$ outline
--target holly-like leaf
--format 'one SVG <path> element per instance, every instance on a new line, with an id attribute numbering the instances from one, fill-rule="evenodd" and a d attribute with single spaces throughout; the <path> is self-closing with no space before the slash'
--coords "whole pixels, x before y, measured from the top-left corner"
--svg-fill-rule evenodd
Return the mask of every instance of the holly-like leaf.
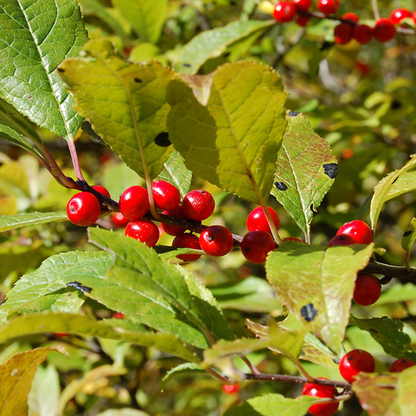
<path id="1" fill-rule="evenodd" d="M 53 351 L 59 351 L 58 347 L 51 347 L 49 348 L 39 348 L 29 351 L 22 352 L 14 355 L 8 360 L 4 364 L 0 365 L 0 416 L 21 416 L 26 415 L 28 410 L 27 399 L 31 386 L 34 377 L 38 366 L 46 359 L 48 354 Z"/>
<path id="2" fill-rule="evenodd" d="M 184 341 L 205 349 L 213 339 L 233 339 L 234 335 L 229 328 L 220 308 L 210 292 L 191 274 L 176 266 L 163 261 L 154 250 L 139 241 L 112 232 L 90 228 L 90 241 L 100 248 L 114 255 L 115 263 L 104 280 L 79 278 L 80 282 L 93 289 L 88 295 L 109 308 L 124 313 L 130 320 L 148 325 L 156 329 L 174 334 Z"/>
<path id="3" fill-rule="evenodd" d="M 186 166 L 198 176 L 226 190 L 250 201 L 258 203 L 260 198 L 267 200 L 272 186 L 276 159 L 285 127 L 284 105 L 286 98 L 280 78 L 271 68 L 259 63 L 251 62 L 241 62 L 221 66 L 210 76 L 210 93 L 205 107 L 194 95 L 192 89 L 182 80 L 172 80 L 168 90 L 168 100 L 172 108 L 168 118 L 169 137 L 175 147 L 184 157 Z M 192 84 L 205 84 L 199 77 Z"/>
<path id="4" fill-rule="evenodd" d="M 189 74 L 196 74 L 198 70 L 208 59 L 220 56 L 225 51 L 227 47 L 235 42 L 248 36 L 258 31 L 263 32 L 273 25 L 273 21 L 237 20 L 222 27 L 202 32 L 197 35 L 187 44 L 181 48 L 178 58 L 174 66 L 176 71 Z"/>
<path id="5" fill-rule="evenodd" d="M 96 40 L 88 43 L 85 47 L 90 54 L 88 58 L 75 58 L 66 60 L 60 67 L 60 75 L 73 93 L 75 98 L 77 111 L 89 120 L 94 130 L 121 158 L 128 166 L 144 178 L 147 170 L 151 178 L 156 177 L 162 169 L 165 162 L 172 148 L 158 146 L 154 141 L 158 135 L 166 130 L 166 118 L 169 111 L 169 106 L 166 102 L 166 90 L 173 73 L 170 69 L 166 68 L 155 62 L 144 64 L 135 64 L 127 63 L 115 54 L 112 44 L 106 40 Z"/>
<path id="6" fill-rule="evenodd" d="M 328 142 L 317 135 L 313 130 L 305 116 L 291 111 L 286 115 L 288 123 L 281 147 L 278 153 L 276 174 L 272 193 L 285 209 L 309 239 L 310 227 L 315 211 L 332 185 L 338 170 L 337 160 L 332 154 Z"/>
<path id="7" fill-rule="evenodd" d="M 328 247 L 320 246 L 310 246 L 305 244 L 288 241 L 269 254 L 266 263 L 267 278 L 274 287 L 277 295 L 281 302 L 303 323 L 308 323 L 311 331 L 336 353 L 340 352 L 350 314 L 350 310 L 357 272 L 366 266 L 372 254 L 373 248 L 372 244 L 368 246 L 360 245 Z"/>
<path id="8" fill-rule="evenodd" d="M 132 2 L 131 0 L 113 0 L 113 5 L 119 10 L 121 14 L 131 25 L 133 29 L 140 38 L 142 42 L 156 43 L 160 36 L 167 14 L 168 0 L 137 0 Z"/>
<path id="9" fill-rule="evenodd" d="M 416 189 L 415 181 L 410 180 L 415 176 L 416 161 L 416 157 L 411 157 L 413 158 L 400 169 L 390 173 L 385 178 L 384 177 L 374 189 L 374 194 L 371 201 L 370 212 L 370 217 L 372 229 L 375 230 L 382 207 L 384 203 L 396 196 L 406 192 Z"/>
<path id="10" fill-rule="evenodd" d="M 53 212 L 43 213 L 34 212 L 36 213 L 20 214 L 13 216 L 0 216 L 0 232 L 3 232 L 28 226 L 44 224 L 52 222 L 56 222 L 67 221 L 68 219 L 66 214 Z"/>
<path id="11" fill-rule="evenodd" d="M 385 316 L 381 318 L 361 319 L 353 317 L 354 320 L 358 328 L 369 332 L 372 337 L 381 345 L 386 353 L 397 358 L 407 358 L 416 362 L 416 353 L 411 346 L 412 342 L 410 336 L 403 332 L 403 322 L 399 320 L 394 320 Z"/>
<path id="12" fill-rule="evenodd" d="M 10 0 L 0 5 L 0 37 L 3 43 L 0 53 L 0 60 L 4 63 L 0 69 L 0 94 L 9 103 L 35 123 L 63 137 L 74 137 L 83 119 L 73 109 L 73 98 L 65 90 L 62 83 L 55 70 L 64 59 L 71 56 L 77 56 L 87 39 L 87 35 L 78 5 L 75 0 L 63 1 L 58 2 L 54 0 Z"/>

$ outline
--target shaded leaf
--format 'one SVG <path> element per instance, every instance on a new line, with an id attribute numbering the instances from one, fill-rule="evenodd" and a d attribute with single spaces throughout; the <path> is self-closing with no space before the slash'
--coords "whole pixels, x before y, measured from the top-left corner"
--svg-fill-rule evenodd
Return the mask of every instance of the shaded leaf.
<path id="1" fill-rule="evenodd" d="M 176 71 L 189 74 L 196 74 L 198 70 L 208 59 L 220 56 L 226 49 L 229 45 L 258 31 L 262 32 L 273 25 L 274 21 L 257 21 L 253 20 L 243 21 L 239 20 L 228 24 L 226 26 L 202 32 L 197 35 L 187 44 L 181 48 L 177 61 L 174 66 Z"/>
<path id="2" fill-rule="evenodd" d="M 67 215 L 62 213 L 51 212 L 45 213 L 40 213 L 34 212 L 36 213 L 20 214 L 13 216 L 0 216 L 0 232 L 3 232 L 28 226 L 43 224 L 54 222 L 67 221 L 68 219 Z"/>
<path id="3" fill-rule="evenodd" d="M 275 185 L 272 189 L 272 194 L 284 207 L 304 233 L 309 236 L 313 215 L 331 186 L 338 171 L 337 159 L 332 154 L 328 142 L 317 135 L 310 125 L 306 117 L 299 113 L 289 112 L 286 117 L 288 123 L 281 147 L 278 153 L 275 177 Z"/>
<path id="4" fill-rule="evenodd" d="M 359 328 L 368 332 L 382 347 L 387 354 L 397 358 L 407 358 L 416 362 L 416 354 L 411 346 L 412 342 L 410 336 L 403 332 L 404 323 L 399 320 L 394 320 L 385 316 L 381 318 L 361 319 L 353 317 L 354 321 Z"/>
<path id="5" fill-rule="evenodd" d="M 0 60 L 5 63 L 0 67 L 0 93 L 4 99 L 35 123 L 63 137 L 74 136 L 80 126 L 82 119 L 73 108 L 73 99 L 65 90 L 61 81 L 55 71 L 57 67 L 65 58 L 78 55 L 87 38 L 79 7 L 75 1 L 57 2 L 53 0 L 45 0 L 41 1 L 33 0 L 24 1 L 20 0 L 10 0 L 0 5 L 0 37 L 3 41 L 3 47 L 0 51 Z"/>
<path id="6" fill-rule="evenodd" d="M 76 102 L 75 108 L 90 121 L 94 131 L 116 152 L 127 165 L 141 176 L 145 177 L 146 168 L 153 179 L 162 169 L 171 149 L 158 146 L 153 142 L 158 134 L 166 130 L 166 118 L 169 111 L 169 106 L 166 102 L 166 89 L 172 76 L 172 71 L 155 62 L 144 64 L 134 64 L 128 63 L 116 56 L 112 44 L 106 40 L 96 40 L 88 43 L 85 47 L 91 56 L 83 59 L 79 58 L 67 59 L 61 66 L 60 76 L 73 92 Z"/>
<path id="7" fill-rule="evenodd" d="M 285 306 L 303 323 L 309 323 L 309 328 L 332 350 L 336 353 L 340 352 L 345 333 L 345 329 L 349 320 L 351 303 L 357 272 L 366 266 L 372 254 L 373 245 L 366 246 L 360 245 L 328 247 L 320 246 L 314 246 L 288 241 L 269 254 L 266 263 L 267 278 L 274 287 L 278 297 Z"/>
<path id="8" fill-rule="evenodd" d="M 172 108 L 168 118 L 168 128 L 170 140 L 185 159 L 185 165 L 198 176 L 224 189 L 250 201 L 258 203 L 260 198 L 268 199 L 272 185 L 277 153 L 280 146 L 286 123 L 284 116 L 284 105 L 286 98 L 280 78 L 270 67 L 254 62 L 242 62 L 220 66 L 216 72 L 206 77 L 212 78 L 207 106 L 203 106 L 194 95 L 192 89 L 181 80 L 172 80 L 168 90 L 168 100 Z M 205 83 L 200 77 L 195 77 L 200 85 Z"/>

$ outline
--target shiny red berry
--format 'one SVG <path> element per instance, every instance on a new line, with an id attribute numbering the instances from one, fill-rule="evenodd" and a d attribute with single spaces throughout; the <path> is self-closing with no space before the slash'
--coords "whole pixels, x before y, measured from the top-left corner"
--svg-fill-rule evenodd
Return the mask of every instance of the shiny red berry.
<path id="1" fill-rule="evenodd" d="M 258 207 L 251 211 L 247 218 L 246 224 L 248 231 L 263 231 L 271 233 L 271 230 L 264 211 L 262 207 Z M 280 225 L 280 219 L 276 211 L 272 207 L 268 207 L 269 212 L 276 227 L 277 230 Z"/>
<path id="2" fill-rule="evenodd" d="M 238 384 L 227 385 L 223 384 L 222 387 L 222 391 L 226 394 L 233 394 L 238 393 L 240 389 L 240 385 L 237 383 Z"/>
<path id="3" fill-rule="evenodd" d="M 123 319 L 125 315 L 123 313 L 119 312 L 116 312 L 112 314 L 112 318 L 117 319 Z"/>
<path id="4" fill-rule="evenodd" d="M 309 11 L 309 8 L 310 10 L 312 4 L 312 0 L 292 0 L 292 2 L 295 6 L 297 11 Z"/>
<path id="5" fill-rule="evenodd" d="M 356 375 L 360 372 L 366 372 L 371 373 L 375 371 L 375 363 L 374 359 L 372 355 L 366 351 L 360 349 L 356 349 L 351 351 L 344 355 L 340 361 L 339 366 L 339 370 L 343 378 L 348 382 L 352 383 Z"/>
<path id="6" fill-rule="evenodd" d="M 343 13 L 342 18 L 343 20 L 347 20 L 353 23 L 357 23 L 359 21 L 359 17 L 354 13 L 352 12 L 348 12 L 344 14 Z"/>
<path id="7" fill-rule="evenodd" d="M 140 218 L 146 214 L 149 209 L 149 205 L 148 194 L 146 189 L 140 186 L 133 186 L 126 189 L 123 193 L 120 198 L 119 204 L 120 212 L 126 217 L 130 219 L 136 219 Z"/>
<path id="8" fill-rule="evenodd" d="M 334 398 L 337 391 L 335 387 L 326 385 L 322 385 L 314 383 L 306 383 L 303 388 L 302 395 L 315 397 L 326 398 Z M 309 407 L 308 411 L 311 415 L 316 416 L 332 416 L 337 410 L 339 406 L 339 402 L 333 402 L 329 403 L 315 404 Z"/>
<path id="9" fill-rule="evenodd" d="M 415 24 L 416 24 L 416 11 L 414 12 L 413 12 L 412 16 L 411 16 Z"/>
<path id="10" fill-rule="evenodd" d="M 92 188 L 101 194 L 107 197 L 107 198 L 111 198 L 109 191 L 104 187 L 100 185 L 96 185 L 92 186 Z"/>
<path id="11" fill-rule="evenodd" d="M 402 9 L 397 9 L 392 11 L 390 15 L 390 21 L 394 24 L 398 24 L 404 19 L 410 17 L 412 17 L 412 13 L 407 9 L 401 8 Z"/>
<path id="12" fill-rule="evenodd" d="M 337 235 L 331 239 L 328 245 L 329 247 L 338 246 L 346 246 L 354 244 L 356 244 L 356 242 L 352 237 L 348 235 L 340 234 L 341 235 Z"/>
<path id="13" fill-rule="evenodd" d="M 352 40 L 353 34 L 353 27 L 348 23 L 341 23 L 334 28 L 334 39 L 335 43 L 343 45 L 348 43 Z"/>
<path id="14" fill-rule="evenodd" d="M 373 37 L 374 30 L 370 26 L 363 24 L 356 24 L 353 30 L 353 36 L 356 41 L 361 44 L 366 44 L 370 42 Z"/>
<path id="15" fill-rule="evenodd" d="M 181 234 L 175 237 L 172 243 L 172 247 L 188 248 L 201 250 L 198 237 L 189 233 L 185 234 Z M 199 259 L 202 256 L 198 254 L 183 254 L 176 256 L 179 260 L 187 261 L 194 261 Z"/>
<path id="16" fill-rule="evenodd" d="M 176 226 L 164 223 L 161 224 L 161 225 L 165 233 L 172 236 L 177 236 L 177 235 L 185 233 L 186 229 L 181 227 Z M 182 205 L 178 205 L 177 207 L 170 211 L 163 211 L 163 214 L 180 220 L 184 220 L 187 218 L 186 217 L 183 211 Z"/>
<path id="17" fill-rule="evenodd" d="M 183 199 L 182 204 L 183 210 L 186 216 L 191 219 L 197 221 L 201 221 L 208 218 L 213 212 L 215 208 L 215 202 L 211 194 L 204 190 L 193 190 L 186 194 L 186 195 Z"/>
<path id="18" fill-rule="evenodd" d="M 129 219 L 119 212 L 116 212 L 112 214 L 111 219 L 113 224 L 115 228 L 123 228 L 127 226 L 127 225 L 131 220 Z"/>
<path id="19" fill-rule="evenodd" d="M 146 244 L 147 246 L 152 247 L 156 244 L 159 238 L 159 229 L 152 221 L 148 220 L 140 219 L 130 221 L 125 230 L 125 235 L 133 238 Z"/>
<path id="20" fill-rule="evenodd" d="M 223 226 L 218 225 L 216 226 L 211 226 L 202 231 L 199 238 L 199 243 L 202 250 L 206 253 L 213 256 L 223 256 L 229 253 L 233 246 L 233 237 L 231 233 L 227 228 Z"/>
<path id="21" fill-rule="evenodd" d="M 394 38 L 396 34 L 396 29 L 394 25 L 389 19 L 385 18 L 379 18 L 381 19 L 377 20 L 374 28 L 374 38 L 379 42 L 384 43 Z"/>
<path id="22" fill-rule="evenodd" d="M 180 202 L 181 197 L 178 189 L 173 185 L 165 181 L 160 180 L 152 182 L 152 191 L 155 204 L 157 207 L 163 210 L 172 210 L 178 206 Z"/>
<path id="23" fill-rule="evenodd" d="M 88 192 L 80 192 L 73 196 L 69 201 L 67 205 L 67 215 L 69 220 L 76 225 L 83 226 L 89 226 L 95 223 L 98 219 L 101 212 L 100 204 L 97 198 L 92 194 Z"/>
<path id="24" fill-rule="evenodd" d="M 293 2 L 289 1 L 279 1 L 275 6 L 273 13 L 273 18 L 280 23 L 284 23 L 292 21 L 295 17 L 297 12 L 297 10 Z"/>
<path id="25" fill-rule="evenodd" d="M 272 237 L 268 232 L 262 231 L 249 231 L 243 238 L 241 242 L 241 251 L 244 257 L 251 262 L 259 264 L 265 262 L 268 254 L 270 251 L 274 250 L 275 246 L 274 241 Z"/>
<path id="26" fill-rule="evenodd" d="M 330 15 L 336 13 L 336 12 L 339 8 L 340 7 L 339 0 L 318 0 L 317 7 L 319 11 L 326 15 Z"/>
<path id="27" fill-rule="evenodd" d="M 357 244 L 370 244 L 373 238 L 371 229 L 366 223 L 360 220 L 355 220 L 345 224 L 339 228 L 336 235 L 342 234 L 351 236 Z"/>
<path id="28" fill-rule="evenodd" d="M 416 365 L 416 363 L 415 362 L 411 360 L 406 358 L 402 358 L 395 361 L 390 365 L 389 372 L 397 373 L 401 372 L 406 369 L 415 365 Z"/>
<path id="29" fill-rule="evenodd" d="M 355 283 L 355 287 L 353 295 L 353 300 L 358 304 L 362 306 L 367 306 L 371 305 L 377 301 L 380 297 L 381 291 L 381 286 L 378 279 L 372 275 L 365 273 L 358 273 L 357 278 Z"/>

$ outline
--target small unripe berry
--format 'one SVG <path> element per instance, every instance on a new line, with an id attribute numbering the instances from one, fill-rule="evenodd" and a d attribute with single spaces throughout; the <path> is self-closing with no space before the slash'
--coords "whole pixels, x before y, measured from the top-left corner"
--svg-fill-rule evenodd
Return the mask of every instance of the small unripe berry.
<path id="1" fill-rule="evenodd" d="M 230 231 L 225 227 L 219 225 L 217 226 L 211 226 L 202 231 L 199 238 L 199 242 L 201 249 L 205 251 L 208 254 L 214 256 L 223 256 L 227 254 L 231 251 L 233 244 L 233 237 Z"/>
<path id="2" fill-rule="evenodd" d="M 406 358 L 402 358 L 395 361 L 390 365 L 389 372 L 397 373 L 402 371 L 415 365 L 416 365 L 416 363 L 415 362 L 411 360 Z"/>
<path id="3" fill-rule="evenodd" d="M 181 234 L 175 237 L 172 243 L 172 247 L 185 248 L 197 249 L 199 250 L 201 249 L 198 237 L 192 234 L 187 233 L 185 234 Z M 202 256 L 198 254 L 183 254 L 176 256 L 179 260 L 187 261 L 194 261 L 199 259 Z"/>
<path id="4" fill-rule="evenodd" d="M 366 223 L 360 220 L 355 220 L 345 224 L 338 229 L 337 234 L 338 235 L 342 234 L 351 236 L 357 244 L 370 244 L 373 238 L 371 229 Z"/>
<path id="5" fill-rule="evenodd" d="M 156 244 L 159 238 L 159 230 L 157 226 L 150 220 L 139 219 L 129 222 L 125 230 L 125 235 L 133 238 L 146 244 L 147 246 L 152 247 Z"/>
<path id="6" fill-rule="evenodd" d="M 273 18 L 277 21 L 281 23 L 284 23 L 292 21 L 296 15 L 297 10 L 293 2 L 289 1 L 279 1 L 275 6 L 273 13 Z"/>
<path id="7" fill-rule="evenodd" d="M 324 385 L 313 383 L 306 383 L 303 388 L 302 395 L 324 398 L 334 398 L 337 392 L 336 388 L 332 386 Z M 339 406 L 339 402 L 332 402 L 328 403 L 316 404 L 309 407 L 308 412 L 313 416 L 332 416 L 337 410 Z"/>
<path id="8" fill-rule="evenodd" d="M 274 250 L 275 246 L 274 241 L 272 237 L 268 232 L 262 231 L 251 231 L 245 235 L 241 243 L 241 251 L 245 258 L 251 262 L 256 264 L 265 263 L 267 256 L 270 251 Z"/>
<path id="9" fill-rule="evenodd" d="M 172 210 L 178 206 L 180 202 L 180 194 L 178 189 L 173 185 L 165 181 L 160 180 L 152 182 L 152 191 L 155 204 L 159 209 L 168 211 Z"/>
<path id="10" fill-rule="evenodd" d="M 123 193 L 120 198 L 119 204 L 120 212 L 126 217 L 132 220 L 140 218 L 146 214 L 149 209 L 149 205 L 148 194 L 146 189 L 140 186 L 133 186 L 126 189 Z"/>
<path id="11" fill-rule="evenodd" d="M 197 221 L 201 221 L 208 218 L 213 212 L 215 208 L 215 202 L 211 194 L 204 190 L 193 190 L 186 194 L 183 200 L 182 204 L 183 210 L 186 216 L 191 219 Z"/>
<path id="12" fill-rule="evenodd" d="M 367 306 L 371 305 L 377 301 L 380 297 L 381 291 L 381 286 L 378 279 L 372 275 L 365 273 L 358 273 L 357 278 L 355 283 L 355 287 L 353 295 L 353 300 L 358 304 L 362 306 Z"/>
<path id="13" fill-rule="evenodd" d="M 340 361 L 339 365 L 339 369 L 342 376 L 345 380 L 351 383 L 354 381 L 356 375 L 360 372 L 366 372 L 371 373 L 375 371 L 375 363 L 374 359 L 372 355 L 366 351 L 358 349 L 355 349 L 344 355 Z"/>
<path id="14" fill-rule="evenodd" d="M 67 205 L 67 215 L 69 220 L 76 225 L 83 226 L 89 226 L 95 223 L 98 219 L 101 212 L 100 204 L 97 198 L 92 194 L 88 192 L 80 192 L 73 196 L 69 201 Z"/>
<path id="15" fill-rule="evenodd" d="M 374 28 L 374 38 L 379 42 L 384 43 L 394 38 L 396 34 L 396 29 L 394 25 L 389 19 L 385 18 L 380 18 L 379 21 L 378 19 Z"/>

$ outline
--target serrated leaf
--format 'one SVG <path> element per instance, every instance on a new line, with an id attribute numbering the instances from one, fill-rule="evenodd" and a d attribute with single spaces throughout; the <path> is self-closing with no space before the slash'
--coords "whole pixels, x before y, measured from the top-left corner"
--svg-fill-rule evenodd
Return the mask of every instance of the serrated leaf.
<path id="1" fill-rule="evenodd" d="M 408 182 L 408 177 L 414 177 L 415 172 L 409 173 L 415 169 L 416 169 L 416 158 L 415 156 L 400 169 L 390 173 L 385 178 L 384 177 L 374 189 L 374 193 L 370 207 L 370 217 L 372 229 L 375 230 L 382 207 L 388 200 L 402 193 L 416 189 L 415 182 Z M 401 180 L 402 175 L 403 179 Z"/>
<path id="2" fill-rule="evenodd" d="M 369 416 L 401 416 L 405 414 L 400 412 L 399 404 L 397 398 L 397 390 L 398 374 L 378 374 L 361 372 L 356 377 L 352 385 L 352 389 L 356 394 L 362 407 L 367 410 Z"/>
<path id="3" fill-rule="evenodd" d="M 416 414 L 416 401 L 415 388 L 416 368 L 412 367 L 403 371 L 399 374 L 398 385 L 397 389 L 399 406 L 400 406 L 401 415 L 411 415 Z"/>
<path id="4" fill-rule="evenodd" d="M 288 241 L 283 244 L 273 252 L 269 253 L 266 264 L 267 279 L 274 287 L 277 295 L 281 302 L 303 323 L 309 323 L 309 329 L 331 349 L 336 353 L 340 352 L 345 333 L 345 329 L 349 320 L 351 303 L 357 272 L 366 266 L 372 254 L 373 244 L 367 246 L 359 245 L 330 247 L 314 246 Z"/>
<path id="5" fill-rule="evenodd" d="M 0 216 L 0 232 L 3 232 L 28 226 L 44 224 L 52 222 L 56 222 L 67 221 L 68 219 L 66 214 L 53 212 L 43 213 L 36 213 L 20 214 L 13 216 Z"/>
<path id="6" fill-rule="evenodd" d="M 55 71 L 57 67 L 65 58 L 78 55 L 81 48 L 87 40 L 87 34 L 81 16 L 79 6 L 74 0 L 57 2 L 53 0 L 10 0 L 0 5 L 0 36 L 4 46 L 0 51 L 0 60 L 5 63 L 0 67 L 0 93 L 4 99 L 35 123 L 63 137 L 74 137 L 83 119 L 73 109 L 73 99 L 65 90 L 61 81 Z"/>
<path id="7" fill-rule="evenodd" d="M 167 14 L 168 0 L 137 0 L 133 2 L 130 0 L 113 0 L 113 5 L 119 10 L 121 14 L 131 25 L 133 29 L 139 36 L 143 42 L 147 42 L 156 43 L 160 36 Z"/>
<path id="8" fill-rule="evenodd" d="M 159 332 L 159 333 L 139 331 L 130 325 L 128 321 L 112 319 L 104 321 L 95 321 L 86 316 L 76 314 L 54 313 L 33 313 L 18 317 L 11 320 L 6 324 L 0 327 L 0 343 L 4 343 L 16 338 L 34 334 L 63 332 L 87 337 L 90 336 L 119 340 L 129 342 L 148 347 L 153 347 L 191 362 L 198 363 L 200 361 L 196 354 L 192 353 L 175 335 Z"/>
<path id="9" fill-rule="evenodd" d="M 48 354 L 53 351 L 60 351 L 55 347 L 49 348 L 38 348 L 33 350 L 20 353 L 14 355 L 8 360 L 4 364 L 0 365 L 0 416 L 22 416 L 26 415 L 28 410 L 27 399 L 31 386 L 34 377 L 38 366 L 46 359 Z"/>
<path id="10" fill-rule="evenodd" d="M 91 56 L 87 58 L 75 58 L 66 60 L 60 67 L 60 75 L 64 81 L 73 92 L 75 98 L 77 111 L 89 120 L 94 130 L 121 158 L 127 165 L 144 178 L 146 167 L 152 179 L 160 173 L 172 148 L 160 147 L 153 141 L 159 133 L 166 131 L 166 120 L 169 110 L 169 106 L 166 102 L 166 89 L 173 75 L 172 71 L 155 62 L 139 64 L 128 63 L 116 56 L 112 44 L 106 40 L 96 40 L 88 43 L 85 47 Z"/>
<path id="11" fill-rule="evenodd" d="M 254 62 L 242 62 L 220 66 L 210 77 L 212 82 L 209 97 L 206 106 L 202 105 L 194 95 L 192 89 L 181 80 L 172 80 L 168 90 L 168 100 L 172 108 L 168 118 L 168 128 L 170 140 L 185 159 L 186 166 L 198 176 L 226 190 L 250 201 L 258 203 L 261 197 L 267 200 L 273 183 L 277 153 L 280 146 L 286 123 L 284 115 L 284 105 L 286 98 L 280 78 L 270 67 Z M 204 84 L 203 80 L 195 83 Z"/>
<path id="12" fill-rule="evenodd" d="M 224 416 L 277 416 L 275 415 L 284 416 L 304 416 L 311 405 L 317 403 L 318 399 L 308 396 L 301 396 L 295 399 L 287 398 L 278 394 L 267 394 L 262 396 L 247 400 L 243 405 L 233 408 L 224 413 Z"/>
<path id="13" fill-rule="evenodd" d="M 301 230 L 309 237 L 310 231 L 310 225 L 312 221 L 314 212 L 318 207 L 331 186 L 338 171 L 337 159 L 332 154 L 328 143 L 314 132 L 305 116 L 299 113 L 290 112 L 286 116 L 288 123 L 281 147 L 278 153 L 275 177 L 275 185 L 271 192 L 295 221 Z"/>
<path id="14" fill-rule="evenodd" d="M 160 173 L 156 179 L 159 180 L 163 180 L 172 184 L 179 190 L 182 197 L 184 197 L 188 192 L 190 188 L 192 177 L 192 172 L 186 168 L 183 157 L 177 151 L 173 150 L 164 164 L 163 170 Z"/>
<path id="15" fill-rule="evenodd" d="M 399 320 L 394 320 L 385 316 L 381 318 L 361 319 L 353 317 L 354 321 L 359 328 L 368 332 L 382 347 L 387 354 L 397 358 L 407 358 L 416 362 L 416 351 L 415 353 L 411 346 L 412 342 L 408 334 L 403 332 L 403 322 Z"/>
<path id="16" fill-rule="evenodd" d="M 273 25 L 273 21 L 237 20 L 222 27 L 202 32 L 194 37 L 191 41 L 181 48 L 178 59 L 174 66 L 176 71 L 189 74 L 196 74 L 198 70 L 208 59 L 220 56 L 226 49 L 230 45 L 235 42 L 252 34 L 257 31 L 264 31 Z"/>
<path id="17" fill-rule="evenodd" d="M 90 228 L 90 241 L 101 249 L 114 255 L 115 263 L 104 280 L 78 279 L 84 284 L 94 288 L 89 296 L 110 308 L 121 312 L 134 321 L 148 325 L 156 329 L 173 333 L 184 341 L 201 348 L 206 348 L 209 344 L 207 338 L 213 337 L 217 339 L 233 339 L 234 335 L 229 328 L 221 310 L 210 292 L 205 287 L 201 285 L 193 275 L 185 272 L 183 268 L 163 261 L 154 250 L 135 240 L 112 232 Z"/>

